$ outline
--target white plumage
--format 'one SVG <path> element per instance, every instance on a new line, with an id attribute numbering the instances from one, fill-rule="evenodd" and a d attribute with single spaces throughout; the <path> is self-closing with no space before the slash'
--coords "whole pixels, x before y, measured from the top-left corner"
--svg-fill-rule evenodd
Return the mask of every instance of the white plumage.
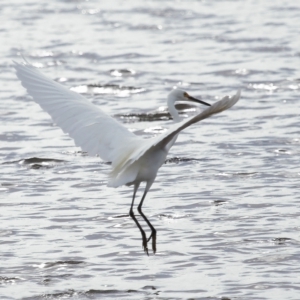
<path id="1" fill-rule="evenodd" d="M 43 75 L 35 68 L 28 63 L 24 64 L 15 63 L 15 67 L 18 77 L 30 96 L 52 117 L 53 121 L 74 139 L 75 144 L 90 155 L 99 155 L 103 160 L 112 162 L 112 171 L 110 175 L 109 186 L 117 187 L 121 185 L 134 185 L 134 192 L 130 211 L 130 215 L 134 220 L 142 233 L 144 250 L 148 252 L 147 243 L 152 236 L 152 246 L 154 253 L 156 249 L 156 231 L 141 210 L 144 199 L 147 193 L 155 179 L 158 170 L 164 162 L 169 150 L 175 142 L 178 135 L 183 129 L 212 115 L 223 111 L 233 106 L 240 99 L 240 90 L 232 97 L 225 97 L 197 115 L 175 124 L 166 132 L 151 139 L 146 140 L 137 136 L 117 121 L 105 113 L 82 96 Z M 138 210 L 149 226 L 152 232 L 148 241 L 133 213 L 133 205 L 136 192 L 141 182 L 146 182 L 145 192 L 139 205 Z M 185 91 L 173 90 L 168 97 L 168 107 L 175 121 L 180 121 L 179 116 L 175 108 L 175 101 L 190 101 L 199 102 L 205 105 L 210 105 L 189 95 Z"/>

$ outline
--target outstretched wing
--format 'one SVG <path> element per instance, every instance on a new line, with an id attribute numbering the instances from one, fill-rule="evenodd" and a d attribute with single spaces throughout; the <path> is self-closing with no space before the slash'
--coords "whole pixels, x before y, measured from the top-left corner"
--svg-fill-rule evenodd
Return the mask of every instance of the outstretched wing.
<path id="1" fill-rule="evenodd" d="M 221 112 L 230 108 L 234 105 L 236 104 L 240 97 L 241 93 L 240 89 L 234 96 L 230 97 L 231 96 L 226 96 L 224 97 L 219 101 L 210 106 L 210 107 L 199 114 L 188 119 L 183 122 L 176 124 L 173 126 L 166 132 L 160 136 L 159 136 L 155 139 L 157 140 L 154 146 L 155 146 L 159 145 L 163 147 L 169 143 L 173 138 L 176 135 L 181 131 L 186 128 L 192 124 L 196 123 L 213 115 Z"/>
<path id="2" fill-rule="evenodd" d="M 80 147 L 90 155 L 99 155 L 104 161 L 114 161 L 123 153 L 127 145 L 136 143 L 140 138 L 133 134 L 128 129 L 94 105 L 81 95 L 70 90 L 58 83 L 46 77 L 30 64 L 20 64 L 15 62 L 15 66 L 17 77 L 21 80 L 22 84 L 27 90 L 28 94 L 52 117 L 53 121 L 74 139 L 76 145 Z"/>
<path id="3" fill-rule="evenodd" d="M 162 134 L 146 141 L 142 146 L 135 149 L 127 160 L 122 162 L 124 163 L 121 166 L 120 163 L 117 167 L 120 172 L 125 169 L 132 164 L 149 151 L 152 151 L 155 147 L 162 149 L 166 148 L 168 144 L 172 141 L 174 137 L 180 133 L 184 129 L 192 124 L 200 121 L 230 108 L 235 104 L 236 104 L 240 97 L 241 91 L 239 90 L 235 95 L 231 97 L 227 96 L 223 98 L 199 114 L 188 119 L 182 122 L 174 124 L 169 130 Z"/>

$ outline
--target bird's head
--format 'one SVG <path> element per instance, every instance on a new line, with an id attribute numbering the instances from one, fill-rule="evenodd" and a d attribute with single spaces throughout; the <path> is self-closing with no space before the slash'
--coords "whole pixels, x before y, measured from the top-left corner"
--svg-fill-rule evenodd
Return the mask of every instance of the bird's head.
<path id="1" fill-rule="evenodd" d="M 202 104 L 208 106 L 210 106 L 211 105 L 201 100 L 195 98 L 191 96 L 185 91 L 178 89 L 173 89 L 168 96 L 168 102 L 167 100 L 169 112 L 172 116 L 174 121 L 176 122 L 180 121 L 180 118 L 178 112 L 175 107 L 175 102 L 180 101 L 190 101 Z"/>
<path id="2" fill-rule="evenodd" d="M 178 89 L 173 89 L 170 93 L 168 97 L 168 100 L 174 104 L 175 104 L 176 101 L 189 101 L 199 103 L 208 106 L 210 106 L 211 105 L 201 100 L 195 98 L 189 95 L 186 91 Z"/>

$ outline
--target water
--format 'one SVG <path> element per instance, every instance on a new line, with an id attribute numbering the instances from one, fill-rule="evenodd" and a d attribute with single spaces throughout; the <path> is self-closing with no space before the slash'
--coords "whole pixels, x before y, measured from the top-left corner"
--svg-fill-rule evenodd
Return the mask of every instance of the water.
<path id="1" fill-rule="evenodd" d="M 300 224 L 299 167 L 300 121 L 299 104 L 300 76 L 299 72 L 300 44 L 299 35 L 300 3 L 296 1 L 105 1 L 1 1 L 2 24 L 0 50 L 1 89 L 0 114 L 1 197 L 0 232 L 1 240 L 0 293 L 2 299 L 296 299 L 300 296 Z M 243 96 L 235 108 L 188 128 L 181 134 L 146 199 L 144 211 L 158 231 L 157 254 L 147 257 L 142 249 L 140 234 L 132 220 L 127 216 L 133 191 L 126 187 L 115 189 L 105 187 L 110 166 L 98 158 L 85 156 L 73 143 L 27 95 L 14 74 L 11 60 L 21 61 L 21 52 L 45 74 L 84 95 L 138 134 L 148 137 L 158 134 L 172 123 L 165 112 L 154 120 L 148 115 L 165 106 L 166 95 L 175 84 L 192 94 L 212 103 L 226 94 L 233 94 L 241 87 Z M 195 113 L 193 109 L 182 112 L 188 115 Z"/>

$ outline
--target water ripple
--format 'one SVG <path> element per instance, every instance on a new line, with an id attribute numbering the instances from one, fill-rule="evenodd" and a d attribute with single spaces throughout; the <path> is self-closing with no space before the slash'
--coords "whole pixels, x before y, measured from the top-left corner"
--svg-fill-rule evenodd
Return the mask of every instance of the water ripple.
<path id="1" fill-rule="evenodd" d="M 0 234 L 3 247 L 0 271 L 1 299 L 117 299 L 262 299 L 298 300 L 299 296 L 299 234 L 300 230 L 299 161 L 300 126 L 299 115 L 299 31 L 300 7 L 298 2 L 250 1 L 210 1 L 146 1 L 83 1 L 59 0 L 44 2 L 24 0 L 2 3 L 0 77 L 3 82 L 0 105 L 1 176 L 0 181 Z M 49 77 L 80 93 L 139 136 L 150 138 L 167 130 L 173 124 L 166 106 L 166 97 L 174 85 L 210 103 L 241 88 L 243 96 L 234 108 L 187 128 L 179 137 L 162 167 L 143 205 L 143 210 L 157 230 L 157 255 L 147 257 L 143 251 L 139 232 L 128 215 L 132 199 L 132 188 L 124 187 L 113 189 L 106 187 L 111 164 L 81 151 L 26 94 L 12 70 L 12 60 L 21 61 L 23 55 Z M 179 104 L 177 108 L 183 118 L 195 115 L 202 107 Z M 135 200 L 134 210 L 141 223 L 145 225 L 136 210 L 143 193 L 142 185 Z"/>

